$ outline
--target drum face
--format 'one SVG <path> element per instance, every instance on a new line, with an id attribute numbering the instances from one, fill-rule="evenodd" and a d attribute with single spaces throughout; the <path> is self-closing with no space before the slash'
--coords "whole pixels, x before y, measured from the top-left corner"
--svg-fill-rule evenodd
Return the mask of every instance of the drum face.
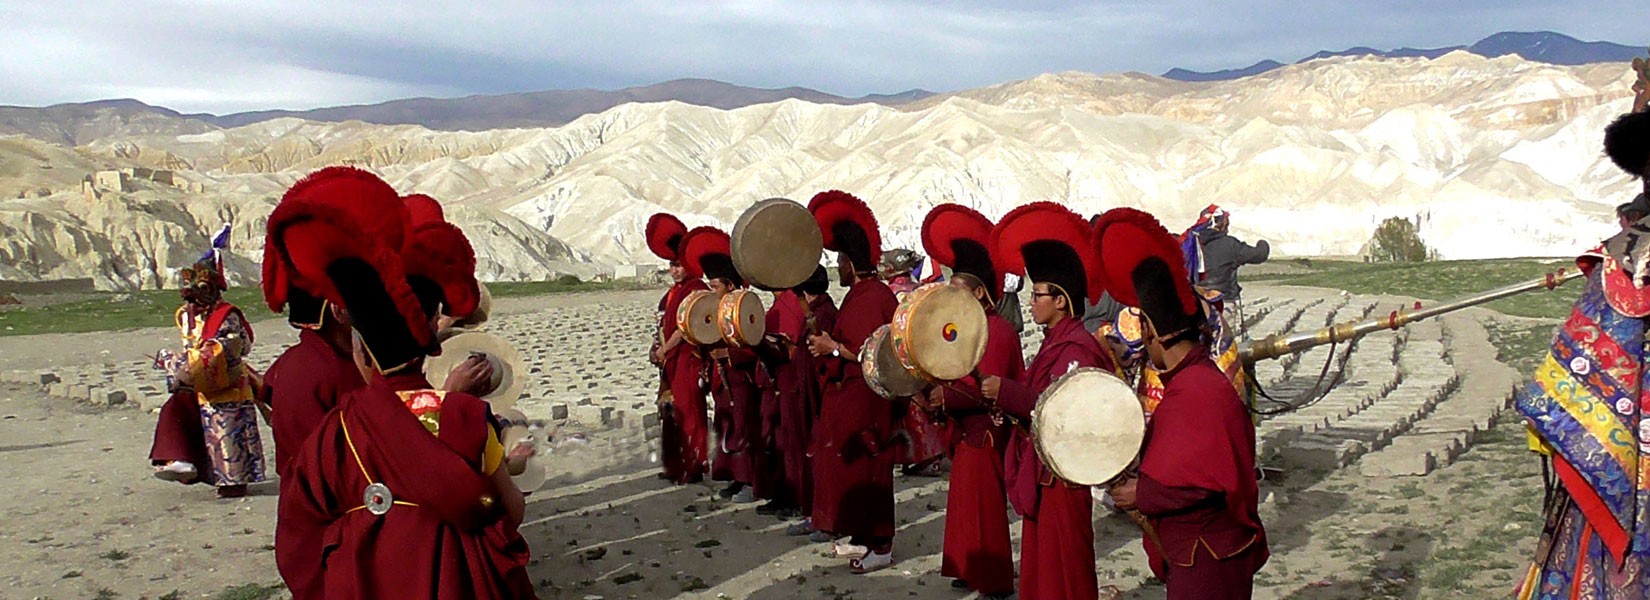
<path id="1" fill-rule="evenodd" d="M 721 340 L 717 320 L 718 298 L 711 292 L 702 290 L 690 293 L 681 303 L 677 317 L 678 328 L 682 331 L 685 339 L 694 345 L 709 345 Z"/>
<path id="2" fill-rule="evenodd" d="M 1062 479 L 1081 485 L 1098 485 L 1108 482 L 1124 471 L 1137 457 L 1144 439 L 1145 424 L 1143 411 L 1135 392 L 1121 379 L 1100 369 L 1082 368 L 1068 373 L 1049 387 L 1039 400 L 1033 422 L 1033 431 L 1038 454 L 1051 471 Z"/>
<path id="3" fill-rule="evenodd" d="M 911 373 L 895 356 L 893 351 L 890 326 L 884 325 L 875 330 L 867 340 L 860 356 L 862 372 L 867 383 L 878 395 L 888 399 L 913 396 L 919 393 L 926 387 L 926 383 Z"/>
<path id="4" fill-rule="evenodd" d="M 781 198 L 771 198 L 757 203 L 745 211 L 736 222 L 730 234 L 730 249 L 736 269 L 750 282 L 769 289 L 789 289 L 806 281 L 814 272 L 823 251 L 823 239 L 816 220 L 806 207 L 794 201 Z"/>
<path id="5" fill-rule="evenodd" d="M 984 356 L 988 328 L 984 311 L 977 299 L 966 290 L 945 284 L 928 284 L 912 292 L 896 311 L 891 326 L 895 354 L 903 364 L 919 377 L 931 380 L 957 380 L 969 375 L 977 366 Z"/>
<path id="6" fill-rule="evenodd" d="M 755 292 L 748 290 L 737 290 L 726 295 L 720 300 L 718 308 L 718 320 L 721 338 L 730 344 L 742 346 L 753 346 L 759 343 L 765 334 L 766 314 L 760 299 Z"/>

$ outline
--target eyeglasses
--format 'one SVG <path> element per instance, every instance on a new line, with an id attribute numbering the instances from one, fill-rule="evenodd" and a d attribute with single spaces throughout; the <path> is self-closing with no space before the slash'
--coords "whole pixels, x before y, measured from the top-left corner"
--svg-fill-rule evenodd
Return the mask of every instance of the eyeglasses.
<path id="1" fill-rule="evenodd" d="M 1030 295 L 1035 298 L 1038 297 L 1047 297 L 1052 298 L 1061 296 L 1060 294 L 1047 292 L 1034 292 Z"/>

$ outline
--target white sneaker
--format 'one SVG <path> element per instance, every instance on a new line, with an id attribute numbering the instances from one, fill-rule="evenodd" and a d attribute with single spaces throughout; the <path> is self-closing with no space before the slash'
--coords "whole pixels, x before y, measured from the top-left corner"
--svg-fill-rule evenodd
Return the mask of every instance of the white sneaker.
<path id="1" fill-rule="evenodd" d="M 839 540 L 833 544 L 833 552 L 836 558 L 857 558 L 865 556 L 869 551 L 868 547 L 854 544 Z"/>
<path id="2" fill-rule="evenodd" d="M 854 559 L 850 562 L 850 566 L 853 573 L 858 574 L 870 573 L 891 566 L 893 561 L 891 551 L 886 553 L 869 553 L 861 558 Z"/>
<path id="3" fill-rule="evenodd" d="M 156 477 L 163 480 L 184 483 L 192 481 L 197 477 L 198 472 L 195 466 L 191 463 L 184 461 L 172 461 L 163 467 L 157 468 L 155 472 Z"/>

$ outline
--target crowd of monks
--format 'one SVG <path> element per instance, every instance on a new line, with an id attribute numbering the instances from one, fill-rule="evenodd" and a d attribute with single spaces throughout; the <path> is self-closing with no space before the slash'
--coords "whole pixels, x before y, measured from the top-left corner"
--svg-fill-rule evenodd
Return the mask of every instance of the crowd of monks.
<path id="1" fill-rule="evenodd" d="M 996 222 L 965 206 L 933 207 L 921 227 L 923 249 L 987 314 L 986 352 L 972 375 L 893 400 L 874 392 L 859 364 L 868 338 L 893 318 L 903 295 L 938 276 L 910 251 L 883 252 L 878 221 L 863 201 L 843 191 L 826 191 L 808 202 L 845 293 L 836 304 L 825 267 L 793 289 L 774 289 L 759 344 L 689 344 L 674 317 L 691 292 L 726 294 L 748 286 L 732 260 L 728 233 L 657 214 L 647 224 L 647 247 L 669 263 L 674 284 L 659 302 L 659 324 L 650 359 L 659 367 L 662 477 L 677 484 L 723 481 L 722 496 L 794 522 L 786 533 L 829 544 L 855 574 L 895 564 L 894 472 L 933 477 L 950 464 L 941 573 L 991 599 L 1015 593 L 1027 600 L 1097 599 L 1091 487 L 1065 481 L 1043 463 L 1030 422 L 1046 389 L 1075 369 L 1151 368 L 1157 382 L 1137 466 L 1103 487 L 1116 509 L 1138 514 L 1149 564 L 1172 598 L 1247 598 L 1269 551 L 1258 513 L 1253 422 L 1229 375 L 1211 354 L 1211 325 L 1221 307 L 1195 290 L 1194 256 L 1151 214 L 1123 207 L 1086 219 L 1057 203 L 1037 202 L 1018 207 Z M 212 252 L 184 272 L 184 305 L 176 314 L 185 349 L 156 356 L 172 395 L 160 413 L 151 460 L 160 479 L 213 485 L 222 497 L 236 497 L 266 476 L 256 422 L 262 413 L 274 430 L 279 485 L 276 563 L 294 598 L 535 598 L 523 536 L 524 495 L 511 479 L 534 450 L 527 444 L 504 448 L 501 424 L 484 397 L 499 384 L 488 361 L 477 356 L 458 363 L 438 390 L 423 375 L 449 326 L 475 319 L 482 294 L 469 241 L 431 197 L 399 194 L 371 172 L 329 166 L 292 185 L 269 217 L 261 280 L 265 301 L 299 330 L 299 341 L 261 375 L 243 362 L 254 336 L 240 309 L 225 302 L 222 258 Z M 1536 560 L 1518 591 L 1526 598 L 1643 597 L 1650 592 L 1649 511 L 1644 411 L 1650 303 L 1641 238 L 1650 237 L 1643 197 L 1623 207 L 1623 231 L 1578 260 L 1589 281 L 1545 362 L 1518 400 L 1530 428 L 1530 446 L 1551 463 L 1546 526 Z M 1650 67 L 1641 65 L 1633 110 L 1607 129 L 1604 150 L 1633 178 L 1650 175 Z M 1106 303 L 1132 308 L 1141 320 L 1133 346 L 1108 337 L 1119 325 L 1085 328 Z M 1029 311 L 1043 338 L 1029 364 L 1021 351 L 1016 298 L 1023 279 L 1031 281 Z M 1022 517 L 1017 578 L 1007 509 Z"/>
<path id="2" fill-rule="evenodd" d="M 765 337 L 759 345 L 689 344 L 676 322 L 683 301 L 697 290 L 725 294 L 748 286 L 731 258 L 727 233 L 706 226 L 690 230 L 670 214 L 655 215 L 647 225 L 648 247 L 669 264 L 674 283 L 659 302 L 659 326 L 651 357 L 661 370 L 662 477 L 678 484 L 727 482 L 720 494 L 737 502 L 763 502 L 755 511 L 796 520 L 785 533 L 828 544 L 854 574 L 894 565 L 896 469 L 915 476 L 931 475 L 944 457 L 950 464 L 941 574 L 987 598 L 1076 599 L 1099 598 L 1093 551 L 1093 489 L 1062 480 L 1041 462 L 1029 424 L 1042 393 L 1064 374 L 1086 366 L 1122 373 L 1125 356 L 1083 326 L 1084 310 L 1106 295 L 1144 315 L 1143 353 L 1163 382 L 1138 471 L 1107 486 L 1117 508 L 1143 513 L 1153 535 L 1143 536 L 1155 574 L 1168 583 L 1171 598 L 1247 598 L 1268 550 L 1258 515 L 1253 422 L 1230 380 L 1208 354 L 1210 305 L 1197 296 L 1180 241 L 1147 212 L 1120 208 L 1087 220 L 1057 203 L 1022 205 L 997 222 L 955 203 L 937 206 L 926 216 L 920 236 L 927 256 L 950 271 L 949 283 L 973 294 L 987 314 L 987 343 L 982 363 L 964 380 L 939 382 L 911 398 L 884 399 L 867 383 L 859 362 L 871 333 L 890 322 L 905 295 L 930 276 L 912 276 L 912 252 L 901 250 L 884 255 L 877 220 L 863 201 L 843 191 L 826 191 L 808 202 L 828 250 L 835 253 L 836 281 L 845 290 L 839 306 L 828 293 L 830 275 L 822 266 L 804 284 L 772 291 Z M 1043 343 L 1027 365 L 1017 329 L 998 310 L 1021 277 L 1031 280 L 1030 314 L 1043 329 Z M 1008 507 L 1022 517 L 1021 558 L 1016 579 Z"/>

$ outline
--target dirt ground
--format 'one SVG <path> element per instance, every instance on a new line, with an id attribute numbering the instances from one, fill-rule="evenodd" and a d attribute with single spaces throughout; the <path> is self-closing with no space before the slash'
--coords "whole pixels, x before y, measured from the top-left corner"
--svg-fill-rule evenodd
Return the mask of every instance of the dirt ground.
<path id="1" fill-rule="evenodd" d="M 0 386 L 0 477 L 11 484 L 0 505 L 0 598 L 283 598 L 273 561 L 274 482 L 261 484 L 246 499 L 216 500 L 210 489 L 153 480 L 145 463 L 154 419 L 132 405 L 102 408 L 47 395 L 36 388 Z M 897 477 L 898 525 L 895 567 L 866 577 L 849 574 L 845 560 L 822 557 L 826 546 L 783 535 L 785 523 L 716 497 L 710 484 L 676 487 L 654 478 L 656 467 L 640 452 L 607 455 L 589 450 L 555 459 L 585 464 L 578 476 L 556 479 L 531 497 L 524 532 L 536 558 L 530 570 L 543 598 L 910 598 L 922 600 L 968 598 L 938 574 L 946 485 L 944 479 Z M 1540 528 L 1541 468 L 1523 448 L 1520 425 L 1505 418 L 1455 463 L 1424 477 L 1370 478 L 1355 469 L 1290 469 L 1282 479 L 1263 482 L 1264 517 L 1274 557 L 1257 578 L 1259 598 L 1366 598 L 1501 597 L 1511 593 Z M 172 329 L 0 339 L 0 370 L 31 370 L 65 364 L 129 361 L 175 341 Z M 1096 509 L 1096 556 L 1101 580 L 1132 598 L 1162 598 L 1164 589 L 1149 577 L 1138 531 L 1127 519 Z M 656 292 L 500 299 L 497 314 L 521 313 L 594 303 L 653 302 Z M 292 337 L 279 321 L 256 323 L 260 344 L 289 344 Z M 273 442 L 265 428 L 265 448 L 272 458 Z"/>

